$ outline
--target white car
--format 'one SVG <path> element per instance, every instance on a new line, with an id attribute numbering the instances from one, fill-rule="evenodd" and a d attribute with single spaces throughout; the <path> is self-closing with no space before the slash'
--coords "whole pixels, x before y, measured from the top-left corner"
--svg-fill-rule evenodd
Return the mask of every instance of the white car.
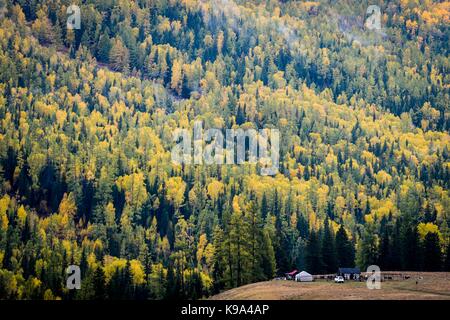
<path id="1" fill-rule="evenodd" d="M 341 276 L 337 276 L 334 278 L 334 282 L 337 283 L 344 283 L 344 278 Z"/>

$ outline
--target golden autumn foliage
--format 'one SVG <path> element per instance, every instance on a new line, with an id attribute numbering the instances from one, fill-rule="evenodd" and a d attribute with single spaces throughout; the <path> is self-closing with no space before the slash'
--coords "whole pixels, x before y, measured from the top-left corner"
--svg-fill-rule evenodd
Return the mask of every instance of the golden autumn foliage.
<path id="1" fill-rule="evenodd" d="M 449 2 L 399 0 L 382 6 L 382 32 L 369 32 L 347 17 L 349 9 L 365 13 L 365 4 L 355 1 L 349 4 L 306 1 L 158 1 L 120 1 L 111 11 L 100 1 L 82 2 L 83 28 L 76 31 L 66 30 L 66 5 L 60 1 L 24 4 L 7 0 L 7 13 L 0 26 L 0 284 L 3 289 L 0 299 L 81 299 L 102 298 L 199 299 L 228 288 L 268 279 L 296 268 L 316 274 L 331 273 L 341 264 L 365 266 L 378 263 L 384 268 L 419 270 L 444 268 L 450 239 L 450 199 L 448 190 L 450 165 L 448 50 L 440 39 L 448 38 Z M 173 134 L 178 128 L 193 132 L 195 121 L 201 121 L 203 129 L 278 129 L 280 134 L 280 165 L 275 175 L 261 176 L 261 164 L 175 164 L 172 160 Z M 72 296 L 65 286 L 65 269 L 68 264 L 81 265 L 84 275 L 83 289 Z M 431 247 L 440 266 L 428 266 L 425 253 L 417 253 L 417 261 L 408 255 L 408 247 Z M 391 250 L 398 251 L 399 260 L 392 259 Z"/>

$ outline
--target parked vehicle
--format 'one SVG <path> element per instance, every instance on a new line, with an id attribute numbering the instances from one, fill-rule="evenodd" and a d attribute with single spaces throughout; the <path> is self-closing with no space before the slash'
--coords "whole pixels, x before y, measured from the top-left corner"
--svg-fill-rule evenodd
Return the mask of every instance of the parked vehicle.
<path id="1" fill-rule="evenodd" d="M 337 283 L 344 283 L 344 278 L 341 276 L 337 276 L 334 278 L 334 282 Z"/>

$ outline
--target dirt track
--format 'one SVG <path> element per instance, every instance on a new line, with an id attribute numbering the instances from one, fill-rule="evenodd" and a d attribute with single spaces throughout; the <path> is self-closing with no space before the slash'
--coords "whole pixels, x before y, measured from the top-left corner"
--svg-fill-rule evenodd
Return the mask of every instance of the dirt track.
<path id="1" fill-rule="evenodd" d="M 225 291 L 210 298 L 214 300 L 229 300 L 233 299 L 242 300 L 331 300 L 395 300 L 414 299 L 425 300 L 432 299 L 434 300 L 439 299 L 450 300 L 450 273 L 420 273 L 414 272 L 409 280 L 388 281 L 382 282 L 380 290 L 368 290 L 365 282 L 359 282 L 347 281 L 343 284 L 336 284 L 332 281 L 320 280 L 308 283 L 298 283 L 293 281 L 275 280 L 251 284 Z M 419 277 L 423 278 L 416 285 L 416 281 Z"/>

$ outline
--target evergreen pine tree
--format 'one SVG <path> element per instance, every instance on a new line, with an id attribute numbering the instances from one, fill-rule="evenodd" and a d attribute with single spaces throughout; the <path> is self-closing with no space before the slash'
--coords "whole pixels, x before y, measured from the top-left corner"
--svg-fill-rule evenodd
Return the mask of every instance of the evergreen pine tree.
<path id="1" fill-rule="evenodd" d="M 398 219 L 394 225 L 394 229 L 392 235 L 392 240 L 390 254 L 390 258 L 389 258 L 391 270 L 401 270 L 402 263 L 401 250 L 401 234 L 400 232 L 401 228 L 400 219 Z"/>
<path id="2" fill-rule="evenodd" d="M 266 193 L 264 193 L 261 202 L 261 215 L 263 220 L 265 220 L 268 214 L 268 206 Z"/>
<path id="3" fill-rule="evenodd" d="M 106 299 L 106 284 L 105 275 L 103 270 L 101 266 L 97 267 L 94 273 L 93 279 L 94 293 L 94 300 L 102 300 Z"/>
<path id="4" fill-rule="evenodd" d="M 354 267 L 355 259 L 355 250 L 352 242 L 348 238 L 345 228 L 341 225 L 336 235 L 336 251 L 337 255 L 338 267 Z"/>
<path id="5" fill-rule="evenodd" d="M 378 253 L 377 238 L 376 231 L 374 223 L 367 223 L 364 231 L 362 236 L 360 246 L 358 252 L 358 257 L 357 261 L 358 265 L 361 269 L 366 269 L 368 266 L 376 264 L 378 261 Z"/>
<path id="6" fill-rule="evenodd" d="M 213 279 L 213 293 L 217 293 L 224 288 L 225 284 L 224 282 L 225 266 L 226 262 L 225 257 L 224 235 L 223 231 L 218 225 L 214 230 L 213 239 L 213 243 L 215 250 L 214 260 L 213 275 L 212 273 Z"/>
<path id="7" fill-rule="evenodd" d="M 100 37 L 98 45 L 97 57 L 99 61 L 106 63 L 110 62 L 109 61 L 109 57 L 111 48 L 111 42 L 107 33 L 106 33 L 101 36 Z"/>
<path id="8" fill-rule="evenodd" d="M 324 267 L 324 271 L 327 273 L 333 273 L 337 271 L 337 260 L 334 235 L 329 225 L 328 217 L 324 224 L 322 244 L 321 251 L 322 249 L 322 255 Z"/>
<path id="9" fill-rule="evenodd" d="M 392 264 L 390 260 L 391 258 L 391 248 L 389 232 L 388 227 L 389 226 L 385 225 L 382 230 L 381 234 L 380 245 L 379 256 L 379 260 L 378 265 L 380 266 L 381 270 L 392 270 Z"/>
<path id="10" fill-rule="evenodd" d="M 400 244 L 401 252 L 401 265 L 403 270 L 409 270 L 416 271 L 420 269 L 420 263 L 422 258 L 421 253 L 419 239 L 419 235 L 416 226 L 409 221 L 404 221 L 400 232 L 401 246 Z"/>
<path id="11" fill-rule="evenodd" d="M 317 233 L 313 230 L 312 230 L 309 237 L 306 250 L 307 251 L 306 256 L 306 264 L 308 272 L 314 274 L 321 274 L 323 271 L 323 262 L 320 243 Z"/>
<path id="12" fill-rule="evenodd" d="M 179 290 L 176 276 L 174 270 L 173 264 L 171 262 L 168 267 L 167 280 L 167 284 L 165 296 L 166 299 L 177 299 L 178 297 L 178 290 Z"/>
<path id="13" fill-rule="evenodd" d="M 424 271 L 441 271 L 442 258 L 438 234 L 434 232 L 428 232 L 425 237 L 423 247 L 424 245 Z"/>

